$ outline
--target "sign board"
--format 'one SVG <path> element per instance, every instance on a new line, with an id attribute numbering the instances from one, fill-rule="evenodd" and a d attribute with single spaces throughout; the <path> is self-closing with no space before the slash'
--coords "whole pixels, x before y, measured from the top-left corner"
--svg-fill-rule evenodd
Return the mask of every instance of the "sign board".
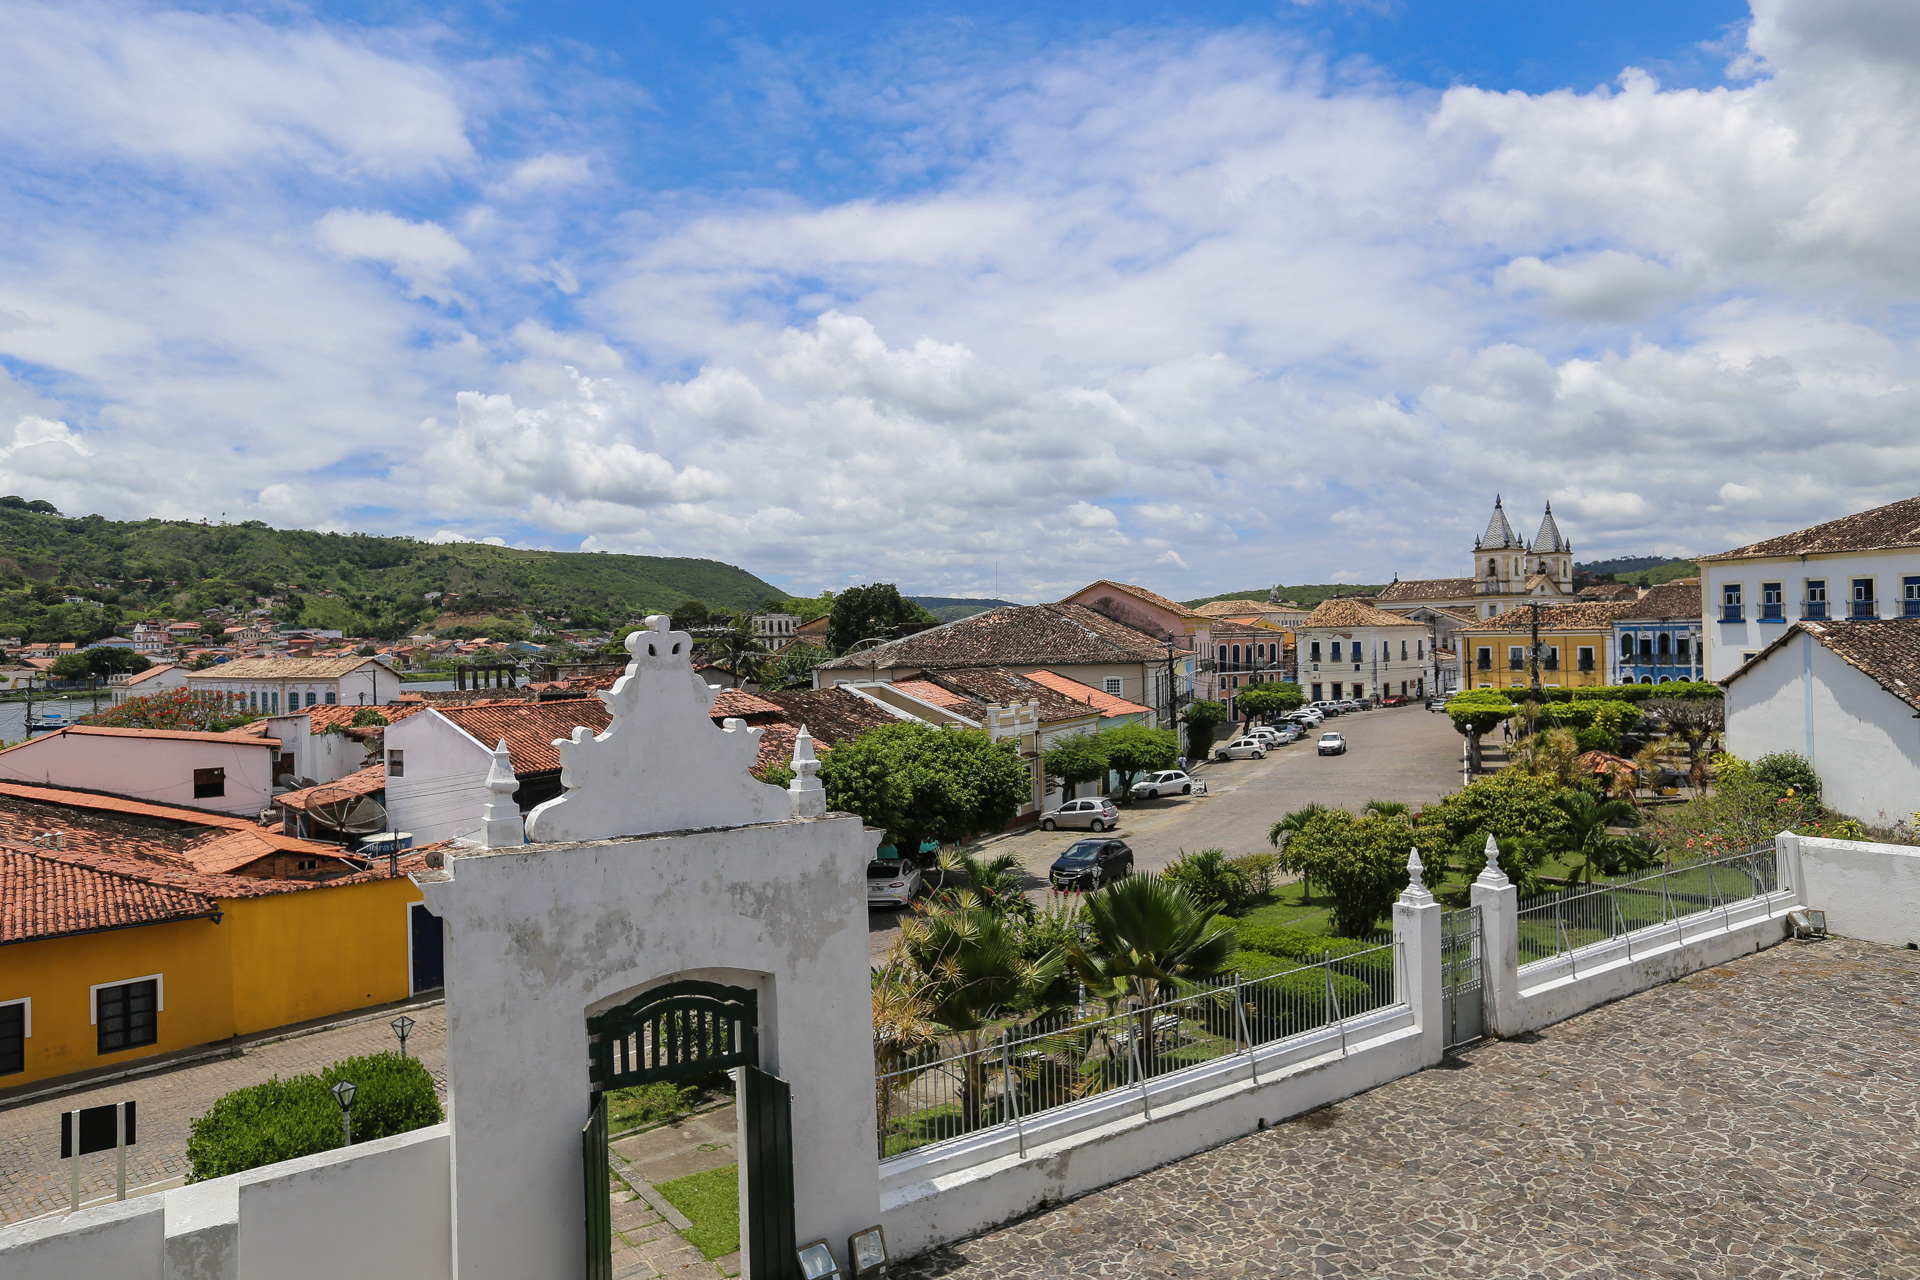
<path id="1" fill-rule="evenodd" d="M 118 1145 L 115 1120 L 116 1104 L 108 1104 L 78 1110 L 79 1124 L 78 1155 L 84 1155 L 114 1148 Z M 76 1155 L 73 1130 L 74 1112 L 62 1112 L 60 1119 L 60 1158 L 67 1159 Z M 135 1103 L 130 1101 L 123 1104 L 125 1111 L 125 1145 L 135 1145 Z"/>

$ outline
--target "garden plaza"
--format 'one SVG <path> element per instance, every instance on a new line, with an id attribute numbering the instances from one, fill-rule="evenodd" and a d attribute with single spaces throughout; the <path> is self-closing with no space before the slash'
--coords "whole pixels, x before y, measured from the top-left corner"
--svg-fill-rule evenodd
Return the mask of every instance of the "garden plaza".
<path id="1" fill-rule="evenodd" d="M 1781 833 L 1716 855 L 1607 874 L 1606 824 L 1565 800 L 1562 829 L 1588 823 L 1583 865 L 1547 889 L 1531 852 L 1484 840 L 1476 867 L 1460 846 L 1419 850 L 1322 865 L 1350 942 L 1276 929 L 1237 936 L 1203 904 L 1159 878 L 1128 877 L 1084 901 L 1085 923 L 1036 956 L 1018 955 L 1022 937 L 1050 926 L 962 903 L 902 945 L 901 966 L 875 983 L 866 963 L 863 870 L 881 833 L 830 809 L 809 736 L 798 735 L 785 790 L 753 780 L 759 730 L 709 719 L 710 694 L 688 665 L 689 638 L 656 617 L 628 639 L 628 670 L 608 695 L 610 725 L 559 744 L 568 789 L 521 819 L 509 765 L 497 756 L 477 840 L 413 876 L 446 931 L 448 1121 L 0 1231 L 0 1262 L 9 1276 L 468 1277 L 614 1274 L 606 1093 L 725 1069 L 735 1080 L 742 1261 L 750 1276 L 794 1275 L 802 1247 L 851 1271 L 850 1242 L 877 1226 L 895 1260 L 950 1243 L 1444 1063 L 1450 1048 L 1488 1033 L 1510 1039 L 1774 945 L 1815 925 L 1869 944 L 1904 946 L 1920 912 L 1920 860 L 1909 847 Z M 1306 816 L 1290 839 L 1354 850 L 1423 824 L 1407 814 Z M 913 948 L 981 979 L 931 986 Z M 1449 911 L 1429 884 L 1464 904 Z"/>

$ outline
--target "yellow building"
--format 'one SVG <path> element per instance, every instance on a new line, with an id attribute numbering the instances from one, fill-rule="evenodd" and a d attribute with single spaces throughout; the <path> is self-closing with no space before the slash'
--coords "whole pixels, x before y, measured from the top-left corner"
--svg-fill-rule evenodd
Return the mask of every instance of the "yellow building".
<path id="1" fill-rule="evenodd" d="M 327 880 L 261 879 L 171 871 L 164 865 L 16 842 L 0 844 L 0 1091 L 394 1001 L 440 983 L 440 931 L 406 872 L 425 865 L 418 852 L 390 863 Z"/>
<path id="2" fill-rule="evenodd" d="M 1571 688 L 1608 685 L 1614 619 L 1633 609 L 1633 601 L 1537 605 L 1539 646 L 1538 679 L 1544 688 Z M 1523 689 L 1531 687 L 1534 678 L 1533 635 L 1536 607 L 1523 605 L 1459 629 L 1466 688 Z"/>

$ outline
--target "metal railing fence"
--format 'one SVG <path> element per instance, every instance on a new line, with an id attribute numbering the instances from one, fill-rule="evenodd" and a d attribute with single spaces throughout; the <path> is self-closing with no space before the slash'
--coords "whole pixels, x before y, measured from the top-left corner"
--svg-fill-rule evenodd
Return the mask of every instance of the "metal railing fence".
<path id="1" fill-rule="evenodd" d="M 895 1158 L 927 1145 L 1002 1126 L 1020 1128 L 1023 1153 L 1026 1120 L 1083 1099 L 1135 1088 L 1150 1115 L 1146 1085 L 1152 1080 L 1336 1024 L 1348 1019 L 1396 1004 L 1395 943 L 1390 941 L 1251 978 L 1181 986 L 1177 992 L 1146 1007 L 1109 1012 L 1098 1002 L 1023 1024 L 945 1036 L 901 1067 L 877 1076 L 876 1114 L 880 1160 Z"/>
<path id="2" fill-rule="evenodd" d="M 1521 967 L 1624 937 L 1631 955 L 1633 932 L 1726 910 L 1735 904 L 1770 893 L 1779 887 L 1774 846 L 1769 842 L 1745 851 L 1604 882 L 1582 890 L 1541 895 L 1521 901 L 1518 908 L 1517 957 Z"/>

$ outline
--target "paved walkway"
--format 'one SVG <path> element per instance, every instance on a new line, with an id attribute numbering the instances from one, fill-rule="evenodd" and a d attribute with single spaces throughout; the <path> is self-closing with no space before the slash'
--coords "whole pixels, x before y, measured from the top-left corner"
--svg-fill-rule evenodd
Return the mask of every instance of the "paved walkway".
<path id="1" fill-rule="evenodd" d="M 657 1207 L 665 1201 L 652 1189 L 662 1182 L 736 1164 L 736 1113 L 732 1104 L 611 1143 L 616 1160 L 613 1172 L 620 1181 L 611 1194 L 613 1241 L 612 1269 L 615 1280 L 645 1280 L 665 1276 L 685 1276 L 692 1280 L 738 1276 L 742 1270 L 739 1250 L 709 1261 L 674 1228 L 687 1224 L 671 1222 Z"/>
<path id="2" fill-rule="evenodd" d="M 179 1066 L 0 1110 L 0 1224 L 65 1209 L 70 1198 L 67 1163 L 58 1159 L 58 1115 L 64 1110 L 129 1100 L 137 1102 L 137 1144 L 128 1151 L 128 1188 L 178 1186 L 188 1170 L 185 1155 L 190 1123 L 227 1092 L 271 1078 L 312 1072 L 347 1057 L 398 1048 L 389 1024 L 394 1013 L 387 1011 L 365 1021 L 286 1039 L 250 1042 L 239 1055 Z M 445 1006 L 437 1004 L 411 1012 L 416 1021 L 408 1041 L 409 1054 L 425 1062 L 445 1100 Z M 82 1199 L 111 1194 L 114 1188 L 114 1153 L 110 1151 L 83 1158 Z"/>
<path id="3" fill-rule="evenodd" d="M 1783 946 L 1633 997 L 1517 1041 L 1487 1043 L 1430 1070 L 911 1262 L 902 1275 L 960 1280 L 1061 1276 L 1581 1278 L 1626 1277 L 1819 1277 L 1843 1280 L 1920 1278 L 1920 953 L 1837 940 Z"/>

